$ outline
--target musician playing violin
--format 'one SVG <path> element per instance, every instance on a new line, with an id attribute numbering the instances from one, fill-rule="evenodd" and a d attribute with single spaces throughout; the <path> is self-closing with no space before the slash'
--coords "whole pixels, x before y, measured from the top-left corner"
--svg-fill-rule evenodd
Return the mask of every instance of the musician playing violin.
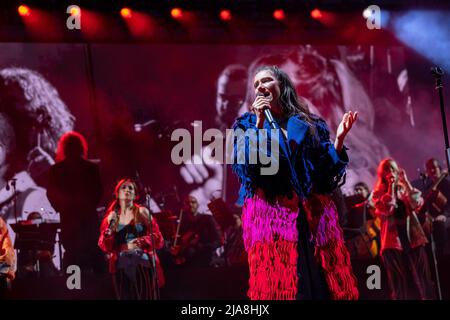
<path id="1" fill-rule="evenodd" d="M 175 258 L 176 263 L 180 264 L 184 263 L 197 266 L 210 266 L 212 255 L 215 250 L 220 247 L 222 241 L 219 229 L 215 220 L 212 215 L 199 212 L 199 204 L 196 198 L 192 196 L 185 197 L 183 210 L 179 220 L 180 225 L 179 232 L 179 236 L 175 244 L 170 251 Z"/>
<path id="2" fill-rule="evenodd" d="M 448 172 L 443 170 L 440 161 L 434 158 L 431 158 L 426 161 L 426 175 L 419 180 L 416 180 L 413 184 L 423 192 L 425 201 L 423 209 L 421 211 L 428 214 L 428 216 L 432 222 L 432 232 L 436 246 L 436 252 L 439 258 L 444 254 L 449 236 L 448 235 L 450 225 L 450 221 L 449 217 L 450 213 L 450 186 L 450 181 L 448 178 Z"/>

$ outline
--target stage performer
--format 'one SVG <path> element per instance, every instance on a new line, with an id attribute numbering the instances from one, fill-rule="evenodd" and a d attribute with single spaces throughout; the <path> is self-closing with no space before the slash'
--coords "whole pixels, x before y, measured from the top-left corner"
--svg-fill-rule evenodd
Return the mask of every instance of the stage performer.
<path id="1" fill-rule="evenodd" d="M 71 265 L 79 265 L 83 271 L 99 273 L 104 269 L 104 261 L 102 257 L 102 253 L 96 245 L 98 239 L 99 219 L 96 209 L 102 197 L 103 189 L 99 166 L 87 159 L 88 145 L 83 135 L 74 131 L 69 131 L 62 135 L 58 143 L 56 158 L 56 164 L 50 166 L 47 193 L 48 198 L 52 206 L 60 213 L 61 227 L 61 241 L 65 250 L 63 264 L 65 269 Z"/>
<path id="2" fill-rule="evenodd" d="M 102 222 L 100 237 L 98 243 L 101 249 L 109 255 L 109 269 L 113 276 L 113 281 L 117 299 L 122 300 L 152 300 L 158 298 L 158 289 L 164 285 L 163 271 L 158 258 L 155 253 L 156 278 L 154 274 L 153 257 L 154 252 L 153 248 L 158 249 L 163 247 L 164 241 L 156 220 L 150 217 L 150 213 L 148 209 L 135 203 L 138 197 L 138 191 L 137 184 L 131 179 L 121 179 L 115 187 L 115 198 L 112 202 Z"/>
<path id="3" fill-rule="evenodd" d="M 240 198 L 243 203 L 242 221 L 244 242 L 248 255 L 250 274 L 248 296 L 252 299 L 299 299 L 303 300 L 318 299 L 358 299 L 358 293 L 347 250 L 344 243 L 342 230 L 339 225 L 337 210 L 329 195 L 337 186 L 344 173 L 348 158 L 343 142 L 357 118 L 357 114 L 350 111 L 345 114 L 338 128 L 334 145 L 330 142 L 329 131 L 325 121 L 309 112 L 307 106 L 301 103 L 289 77 L 276 66 L 264 66 L 257 69 L 254 78 L 254 92 L 256 97 L 252 106 L 252 113 L 246 113 L 238 119 L 233 127 L 235 136 L 242 130 L 246 133 L 253 130 L 259 133 L 263 128 L 268 130 L 267 146 L 271 146 L 269 140 L 274 139 L 270 131 L 270 126 L 264 114 L 264 109 L 269 109 L 281 129 L 277 131 L 279 141 L 279 169 L 274 175 L 261 175 L 262 165 L 251 163 L 247 158 L 239 163 L 239 143 L 235 143 L 233 168 L 241 182 Z M 261 140 L 257 133 L 245 142 L 246 155 L 255 152 L 265 152 L 267 156 L 276 154 L 276 150 L 261 149 Z M 251 141 L 253 137 L 260 141 Z M 276 157 L 272 157 L 271 161 L 276 161 Z"/>
<path id="4" fill-rule="evenodd" d="M 404 170 L 400 168 L 393 159 L 388 158 L 381 161 L 378 167 L 377 174 L 378 178 L 373 193 L 373 200 L 376 209 L 375 214 L 381 218 L 381 257 L 387 273 L 392 300 L 417 299 L 434 299 L 434 285 L 432 280 L 425 246 L 428 242 L 424 232 L 415 212 L 424 202 L 420 191 L 412 187 Z M 407 288 L 411 283 L 415 289 L 415 293 Z"/>

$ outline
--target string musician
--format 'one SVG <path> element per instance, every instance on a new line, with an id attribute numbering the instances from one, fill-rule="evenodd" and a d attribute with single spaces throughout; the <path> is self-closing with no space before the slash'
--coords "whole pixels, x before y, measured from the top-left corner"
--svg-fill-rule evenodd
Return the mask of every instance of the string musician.
<path id="1" fill-rule="evenodd" d="M 448 172 L 442 169 L 440 162 L 436 158 L 431 158 L 426 161 L 426 175 L 421 175 L 421 179 L 416 180 L 412 184 L 422 191 L 424 198 L 424 204 L 419 213 L 419 218 L 426 219 L 425 221 L 426 231 L 429 236 L 432 233 L 436 248 L 436 253 L 438 257 L 442 257 L 445 253 L 449 236 L 448 235 L 450 225 L 450 221 L 449 217 L 450 213 L 450 181 L 448 178 Z"/>
<path id="2" fill-rule="evenodd" d="M 358 182 L 353 186 L 354 194 L 345 198 L 348 208 L 349 208 L 347 221 L 343 229 L 347 237 L 346 244 L 353 259 L 354 258 L 372 259 L 378 257 L 380 246 L 380 226 L 381 222 L 380 217 L 375 216 L 375 207 L 372 200 L 372 194 L 368 185 L 364 182 Z"/>
<path id="3" fill-rule="evenodd" d="M 184 200 L 183 205 L 183 209 L 180 214 L 174 244 L 170 250 L 176 264 L 183 264 L 191 266 L 199 266 L 206 267 L 210 266 L 214 251 L 221 246 L 222 240 L 220 232 L 216 222 L 212 215 L 199 212 L 199 204 L 197 199 L 192 196 L 187 196 Z"/>

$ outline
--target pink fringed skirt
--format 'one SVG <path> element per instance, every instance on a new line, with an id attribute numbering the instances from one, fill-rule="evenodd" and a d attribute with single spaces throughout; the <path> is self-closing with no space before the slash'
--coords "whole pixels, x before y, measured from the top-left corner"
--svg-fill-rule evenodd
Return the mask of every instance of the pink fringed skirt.
<path id="1" fill-rule="evenodd" d="M 355 278 L 352 271 L 349 255 L 344 244 L 342 230 L 339 225 L 336 207 L 328 196 L 320 195 L 313 195 L 302 203 L 304 211 L 299 209 L 299 199 L 296 195 L 291 199 L 281 196 L 271 203 L 267 201 L 262 191 L 258 190 L 252 198 L 245 199 L 242 216 L 244 245 L 248 253 L 250 273 L 248 297 L 253 300 L 291 300 L 295 299 L 299 285 L 297 271 L 298 253 L 297 249 L 298 241 L 297 218 L 299 213 L 306 214 L 308 223 L 315 246 L 315 258 L 323 270 L 330 293 L 331 299 L 358 299 L 358 293 Z"/>

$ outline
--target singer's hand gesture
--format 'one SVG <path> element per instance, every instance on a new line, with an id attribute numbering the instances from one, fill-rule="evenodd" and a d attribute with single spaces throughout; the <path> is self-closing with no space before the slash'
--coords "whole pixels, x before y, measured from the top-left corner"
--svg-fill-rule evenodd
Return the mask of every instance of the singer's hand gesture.
<path id="1" fill-rule="evenodd" d="M 355 112 L 349 111 L 344 114 L 342 119 L 338 127 L 337 131 L 336 138 L 341 140 L 343 141 L 345 137 L 348 133 L 357 119 L 358 113 L 359 112 Z"/>
<path id="2" fill-rule="evenodd" d="M 341 151 L 343 146 L 344 140 L 346 136 L 356 121 L 357 120 L 358 112 L 354 112 L 350 111 L 344 114 L 342 119 L 337 129 L 336 136 L 335 144 L 335 148 L 339 154 Z"/>
<path id="3" fill-rule="evenodd" d="M 266 97 L 261 95 L 258 95 L 252 105 L 251 110 L 251 111 L 255 113 L 257 117 L 257 121 L 256 126 L 259 128 L 263 128 L 264 123 L 265 119 L 264 109 L 269 109 L 271 108 L 270 103 L 272 100 L 272 96 L 270 95 Z"/>
<path id="4" fill-rule="evenodd" d="M 148 245 L 144 237 L 140 237 L 135 239 L 131 242 L 134 244 L 139 248 L 143 249 L 148 247 Z"/>
<path id="5" fill-rule="evenodd" d="M 113 233 L 113 231 L 109 228 L 107 228 L 104 232 L 104 236 L 107 237 L 111 237 Z"/>
<path id="6" fill-rule="evenodd" d="M 118 216 L 116 212 L 112 211 L 111 212 L 108 217 L 108 227 L 104 232 L 104 236 L 107 237 L 111 237 L 113 234 L 112 226 L 113 228 L 113 226 L 116 222 L 118 218 Z"/>

